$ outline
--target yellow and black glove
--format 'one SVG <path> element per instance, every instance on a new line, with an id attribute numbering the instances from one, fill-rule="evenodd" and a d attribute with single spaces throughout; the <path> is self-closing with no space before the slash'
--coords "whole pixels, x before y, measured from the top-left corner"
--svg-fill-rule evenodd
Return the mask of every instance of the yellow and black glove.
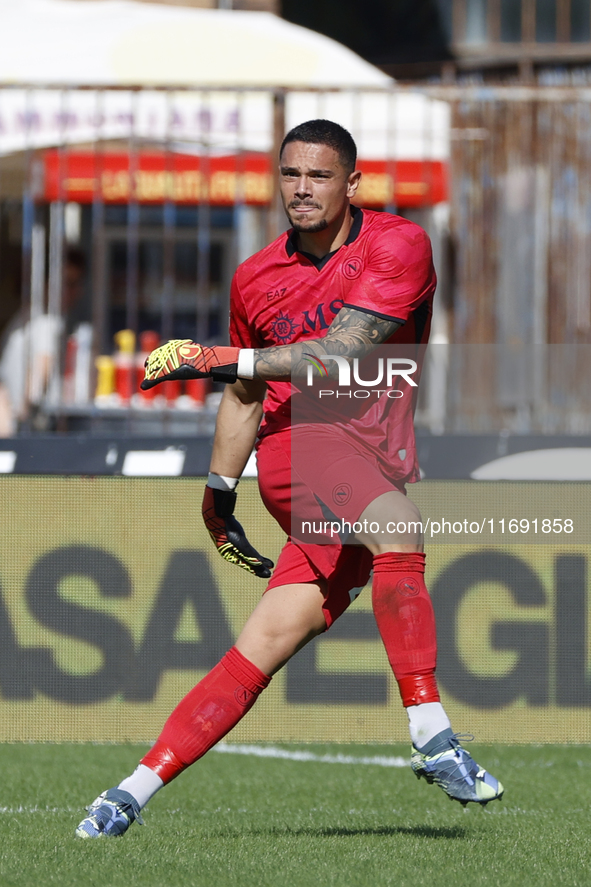
<path id="1" fill-rule="evenodd" d="M 247 540 L 242 526 L 233 516 L 236 500 L 236 493 L 231 490 L 214 489 L 206 485 L 204 496 L 202 510 L 204 521 L 212 539 L 222 557 L 229 562 L 237 565 L 260 578 L 269 578 L 271 574 L 271 569 L 274 565 L 273 561 L 260 555 Z"/>
<path id="2" fill-rule="evenodd" d="M 239 348 L 227 346 L 202 346 L 189 339 L 170 341 L 151 352 L 145 362 L 145 377 L 140 386 L 142 390 L 147 390 L 164 381 L 181 379 L 187 380 L 211 377 L 215 381 L 233 383 L 237 379 Z"/>

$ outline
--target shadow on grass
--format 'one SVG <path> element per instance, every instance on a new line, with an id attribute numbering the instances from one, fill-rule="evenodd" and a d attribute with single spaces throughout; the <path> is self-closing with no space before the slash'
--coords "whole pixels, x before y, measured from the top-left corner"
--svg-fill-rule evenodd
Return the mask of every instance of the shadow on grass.
<path id="1" fill-rule="evenodd" d="M 460 840 L 465 838 L 467 834 L 466 829 L 458 826 L 444 827 L 431 827 L 426 825 L 408 826 L 384 826 L 351 828 L 345 827 L 318 827 L 292 828 L 287 825 L 283 827 L 272 827 L 267 829 L 249 828 L 236 832 L 236 837 L 255 836 L 259 837 L 264 836 L 276 838 L 287 837 L 313 837 L 311 838 L 370 836 L 393 837 L 397 835 L 435 840 Z M 228 830 L 224 831 L 224 837 L 230 837 Z"/>
<path id="2" fill-rule="evenodd" d="M 457 826 L 447 827 L 432 827 L 424 825 L 415 826 L 383 826 L 354 828 L 340 827 L 287 829 L 283 832 L 292 835 L 304 835 L 314 837 L 327 837 L 340 836 L 345 837 L 362 835 L 391 837 L 397 835 L 403 835 L 422 838 L 455 840 L 464 838 L 466 834 L 466 829 Z M 278 836 L 284 830 L 272 829 L 273 833 Z"/>

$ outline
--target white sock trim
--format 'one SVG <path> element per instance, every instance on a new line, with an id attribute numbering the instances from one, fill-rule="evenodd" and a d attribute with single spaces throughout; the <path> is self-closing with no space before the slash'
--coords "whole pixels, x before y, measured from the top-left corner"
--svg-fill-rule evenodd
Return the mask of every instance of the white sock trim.
<path id="1" fill-rule="evenodd" d="M 425 745 L 440 732 L 451 727 L 449 719 L 440 702 L 431 702 L 407 707 L 406 710 L 409 721 L 409 729 L 413 745 L 419 749 Z"/>
<path id="2" fill-rule="evenodd" d="M 137 801 L 141 809 L 145 806 L 148 802 L 164 784 L 161 778 L 152 770 L 143 764 L 139 764 L 133 774 L 122 781 L 117 787 L 130 793 Z"/>
<path id="3" fill-rule="evenodd" d="M 239 478 L 234 478 L 227 476 L 220 475 L 210 472 L 208 475 L 207 485 L 211 488 L 226 491 L 234 491 L 239 481 Z"/>
<path id="4" fill-rule="evenodd" d="M 247 379 L 254 379 L 254 349 L 240 349 L 238 357 L 237 374 L 238 378 Z"/>

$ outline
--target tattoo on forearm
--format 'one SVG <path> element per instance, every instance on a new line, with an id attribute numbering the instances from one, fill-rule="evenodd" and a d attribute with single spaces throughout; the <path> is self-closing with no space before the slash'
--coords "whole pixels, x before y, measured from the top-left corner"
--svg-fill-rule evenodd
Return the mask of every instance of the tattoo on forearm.
<path id="1" fill-rule="evenodd" d="M 320 339 L 312 339 L 290 345 L 254 350 L 254 378 L 269 381 L 286 380 L 305 376 L 310 365 L 303 355 L 313 355 L 321 358 L 325 355 L 331 354 L 352 359 L 357 358 L 362 359 L 376 347 L 389 339 L 400 325 L 397 321 L 382 318 L 354 309 L 343 307 L 334 319 L 325 337 Z M 337 368 L 335 362 L 334 367 L 335 377 Z"/>

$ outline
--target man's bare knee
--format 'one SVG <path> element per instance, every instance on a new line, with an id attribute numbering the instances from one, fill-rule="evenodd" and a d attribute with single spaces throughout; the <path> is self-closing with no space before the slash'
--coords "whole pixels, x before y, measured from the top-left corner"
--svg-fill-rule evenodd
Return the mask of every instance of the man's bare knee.
<path id="1" fill-rule="evenodd" d="M 357 540 L 362 543 L 374 554 L 390 551 L 410 552 L 423 550 L 423 532 L 421 515 L 417 506 L 402 493 L 393 491 L 376 498 L 362 513 L 360 519 L 365 531 L 356 535 Z"/>
<path id="2" fill-rule="evenodd" d="M 280 669 L 295 653 L 316 636 L 327 629 L 323 609 L 325 583 L 318 583 L 304 583 L 278 587 L 267 591 L 247 621 L 236 642 L 237 649 L 266 674 L 271 675 Z"/>

